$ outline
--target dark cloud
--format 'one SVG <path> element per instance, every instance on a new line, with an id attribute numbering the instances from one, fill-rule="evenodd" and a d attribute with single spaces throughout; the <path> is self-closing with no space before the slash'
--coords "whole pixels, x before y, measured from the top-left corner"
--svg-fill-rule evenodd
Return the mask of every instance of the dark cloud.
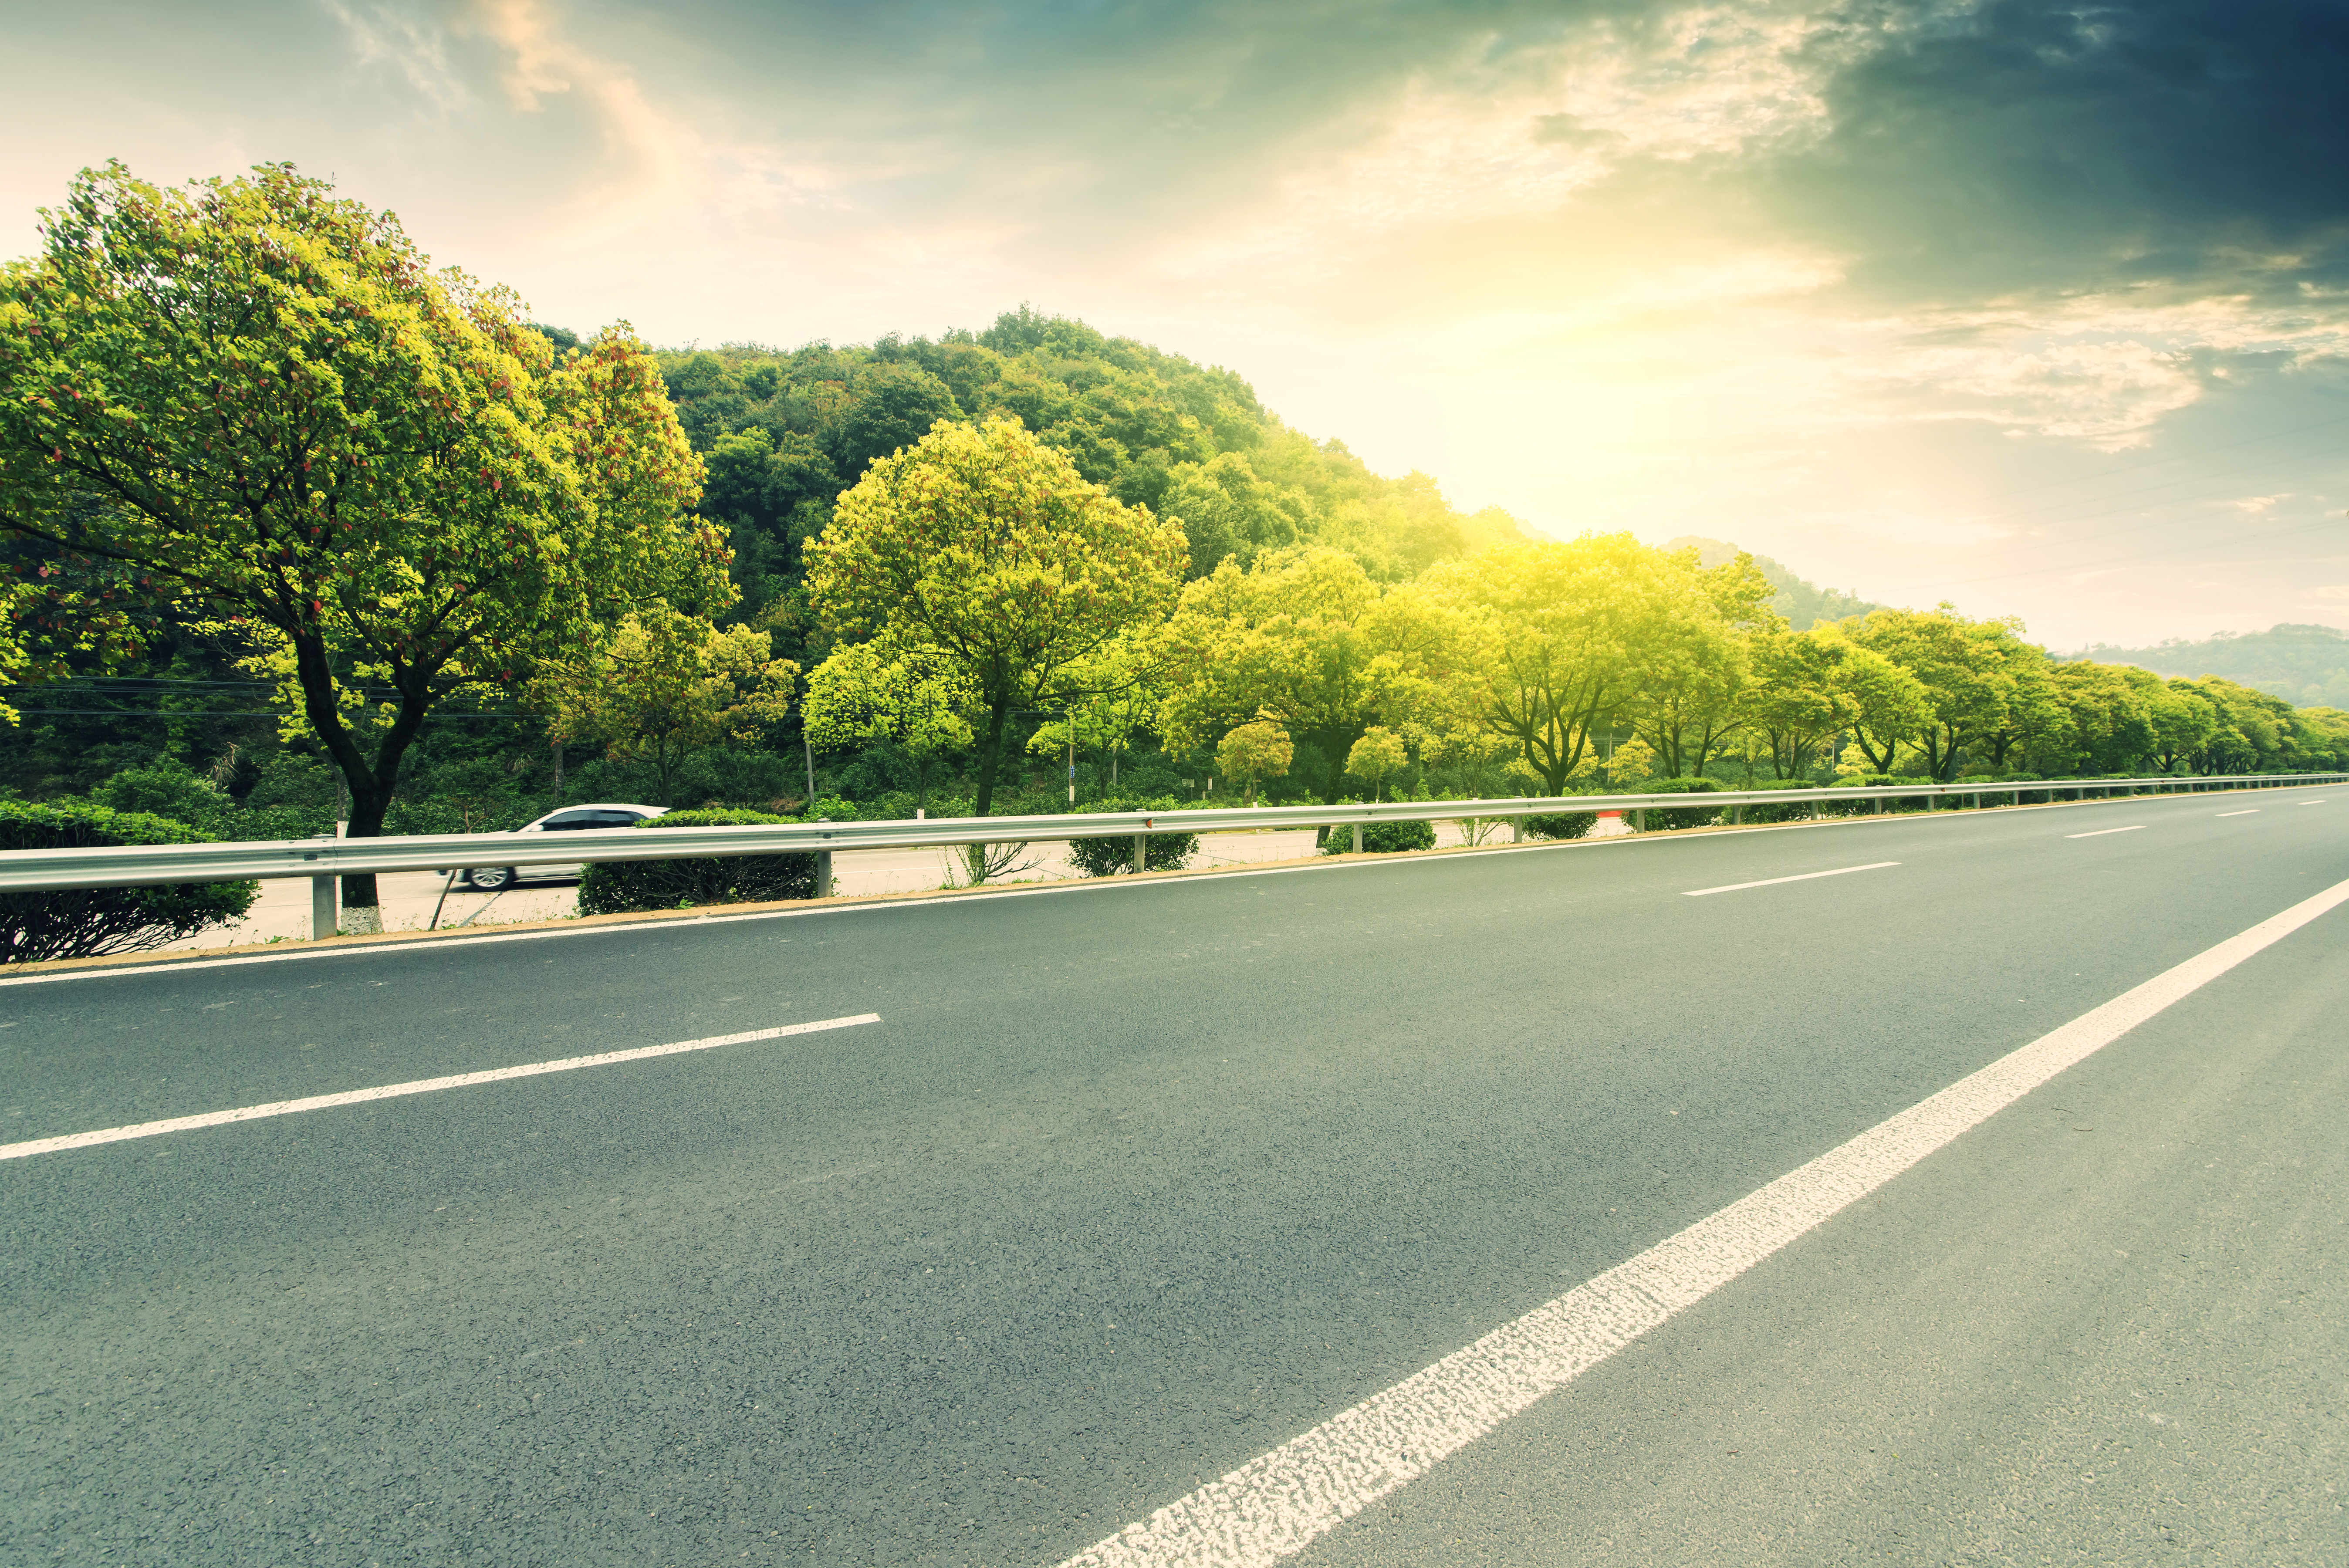
<path id="1" fill-rule="evenodd" d="M 1767 194 L 1789 222 L 1859 257 L 1855 282 L 1876 292 L 1956 296 L 2168 284 L 2181 293 L 2298 294 L 2301 283 L 2335 284 L 2349 276 L 2349 6 L 2334 0 L 2154 0 L 2066 6 L 1999 0 L 1942 21 L 1914 15 L 1885 44 L 1834 74 L 1827 94 L 1833 129 L 1822 142 L 1774 170 Z"/>

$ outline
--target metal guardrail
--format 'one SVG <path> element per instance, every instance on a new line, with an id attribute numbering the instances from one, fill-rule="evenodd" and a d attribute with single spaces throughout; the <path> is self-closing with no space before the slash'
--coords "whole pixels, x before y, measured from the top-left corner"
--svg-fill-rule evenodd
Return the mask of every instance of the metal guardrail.
<path id="1" fill-rule="evenodd" d="M 1735 820 L 1745 807 L 2033 795 L 2049 799 L 2183 793 L 2345 782 L 2349 774 L 2326 774 L 1987 782 L 1870 787 L 1294 806 L 632 830 L 455 834 L 0 851 L 0 892 L 255 879 L 312 878 L 476 866 L 512 866 L 814 852 L 820 856 L 819 895 L 829 891 L 829 853 L 847 850 L 922 848 L 1133 835 L 1139 861 L 1143 840 L 1152 833 L 1338 827 L 1360 827 L 1381 821 L 1517 820 L 1530 816 L 1578 811 L 1624 812 L 1640 827 L 1648 810 L 1723 810 Z"/>

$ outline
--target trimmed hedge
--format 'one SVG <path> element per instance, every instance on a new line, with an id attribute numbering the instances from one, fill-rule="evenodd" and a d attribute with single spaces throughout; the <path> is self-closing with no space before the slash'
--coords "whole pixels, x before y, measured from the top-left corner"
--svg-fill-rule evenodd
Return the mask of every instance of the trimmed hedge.
<path id="1" fill-rule="evenodd" d="M 591 863 L 579 884 L 578 907 L 582 915 L 811 898 L 814 892 L 816 863 L 812 852 L 791 852 L 768 855 Z M 712 826 L 790 825 L 803 819 L 731 810 L 678 810 L 637 822 L 630 831 Z"/>
<path id="2" fill-rule="evenodd" d="M 1532 815 L 1523 820 L 1527 836 L 1554 841 L 1578 840 L 1588 835 L 1595 827 L 1599 814 L 1591 811 L 1569 811 Z"/>
<path id="3" fill-rule="evenodd" d="M 102 956 L 155 949 L 243 917 L 259 892 L 256 881 L 0 893 L 0 965 Z M 84 803 L 36 804 L 0 799 L 0 851 L 185 843 L 211 841 L 181 822 L 158 816 Z"/>
<path id="4" fill-rule="evenodd" d="M 1813 803 L 1791 800 L 1784 804 L 1769 803 L 1750 803 L 1742 808 L 1741 820 L 1744 824 L 1768 824 L 1806 820 L 1813 814 Z M 1751 786 L 1754 789 L 1795 791 L 1816 788 L 1811 780 L 1786 780 Z"/>
<path id="5" fill-rule="evenodd" d="M 1090 878 L 1133 873 L 1133 834 L 1127 833 L 1071 840 L 1069 843 L 1070 858 L 1081 874 Z M 1182 870 L 1197 849 L 1198 840 L 1195 833 L 1149 833 L 1144 850 L 1145 871 Z M 1164 799 L 1107 800 L 1077 808 L 1077 814 L 1171 811 L 1183 809 L 1180 802 Z"/>
<path id="6" fill-rule="evenodd" d="M 1822 815 L 1856 816 L 1910 812 L 1931 809 L 1936 803 L 1936 798 L 1928 796 L 1882 798 L 1874 800 L 1822 802 Z M 1864 775 L 1839 781 L 1836 788 L 1875 788 L 1907 785 L 1933 786 L 1937 780 L 1911 776 Z"/>
<path id="7" fill-rule="evenodd" d="M 1435 846 L 1436 837 L 1433 822 L 1419 820 L 1387 820 L 1363 823 L 1363 852 L 1395 853 L 1431 850 Z M 1331 827 L 1319 852 L 1326 855 L 1351 852 L 1351 830 L 1347 824 Z"/>
<path id="8" fill-rule="evenodd" d="M 1647 830 L 1682 829 L 1712 825 L 1722 819 L 1722 808 L 1645 808 Z M 1717 781 L 1708 779 L 1667 779 L 1643 781 L 1631 794 L 1712 793 L 1719 791 L 1722 787 Z"/>

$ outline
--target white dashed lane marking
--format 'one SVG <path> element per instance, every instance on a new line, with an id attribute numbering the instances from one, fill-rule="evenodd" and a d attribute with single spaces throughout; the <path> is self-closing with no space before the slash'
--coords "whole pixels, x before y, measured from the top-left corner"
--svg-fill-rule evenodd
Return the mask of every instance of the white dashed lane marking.
<path id="1" fill-rule="evenodd" d="M 1887 861 L 1792 875 L 1685 892 L 1682 896 L 1698 897 L 1748 889 L 1835 876 L 1898 866 L 1902 862 Z"/>
<path id="2" fill-rule="evenodd" d="M 663 1057 L 879 1022 L 879 1015 L 866 1014 L 725 1036 L 471 1072 L 175 1118 L 0 1146 L 2 1161 L 131 1140 L 508 1080 Z"/>
<path id="3" fill-rule="evenodd" d="M 2064 835 L 2068 839 L 2081 839 L 2137 830 L 2140 830 L 2147 825 L 2141 824 Z"/>

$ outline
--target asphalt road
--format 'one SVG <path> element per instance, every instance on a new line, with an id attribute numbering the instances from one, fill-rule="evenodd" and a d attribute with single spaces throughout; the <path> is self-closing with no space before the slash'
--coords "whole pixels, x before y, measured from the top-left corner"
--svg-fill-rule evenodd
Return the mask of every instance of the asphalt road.
<path id="1" fill-rule="evenodd" d="M 1055 1563 L 2125 990 L 2349 875 L 2349 791 L 2300 790 L 1685 836 L 696 924 L 615 928 L 0 987 L 0 1140 L 8 1142 L 435 1076 L 870 1012 L 881 1024 L 0 1161 L 0 1562 L 166 1563 Z M 2349 1556 L 2344 1502 L 2344 921 L 2337 910 L 2212 983 L 1311 1547 L 1299 1563 L 2339 1562 Z M 1687 891 L 1885 861 L 1893 867 L 1689 900 Z"/>

